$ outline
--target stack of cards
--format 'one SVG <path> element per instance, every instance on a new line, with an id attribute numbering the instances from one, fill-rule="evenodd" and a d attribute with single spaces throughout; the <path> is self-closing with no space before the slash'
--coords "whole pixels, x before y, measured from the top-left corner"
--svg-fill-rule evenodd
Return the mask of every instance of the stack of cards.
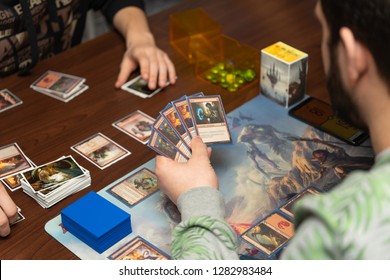
<path id="1" fill-rule="evenodd" d="M 132 232 L 131 225 L 131 218 L 129 214 L 102 197 L 94 192 L 91 192 L 70 205 L 61 211 L 62 224 L 64 228 L 99 253 L 103 252 L 123 238 Z"/>
<path id="2" fill-rule="evenodd" d="M 219 144 L 228 144 L 232 143 L 231 136 L 227 122 L 225 113 L 220 96 L 217 95 L 205 96 L 201 92 L 190 96 L 185 96 L 168 104 L 160 113 L 155 120 L 150 138 L 147 145 L 158 153 L 165 156 L 180 162 L 184 162 L 188 160 L 191 155 L 190 143 L 193 136 L 200 136 L 208 146 L 213 146 Z"/>
<path id="3" fill-rule="evenodd" d="M 7 89 L 4 89 L 0 90 L 0 113 L 4 111 L 14 107 L 18 105 L 22 104 L 22 100 L 21 100 L 17 97 L 11 92 Z"/>
<path id="4" fill-rule="evenodd" d="M 62 157 L 55 161 L 42 165 L 22 173 L 21 186 L 24 192 L 37 201 L 43 208 L 48 208 L 70 195 L 79 191 L 87 187 L 91 184 L 91 179 L 89 171 L 80 166 L 73 158 L 71 155 L 66 157 Z"/>
<path id="5" fill-rule="evenodd" d="M 33 83 L 30 87 L 36 91 L 62 101 L 67 102 L 71 100 L 85 91 L 90 87 L 84 84 L 86 79 L 79 77 L 58 72 L 52 71 L 47 71 Z"/>

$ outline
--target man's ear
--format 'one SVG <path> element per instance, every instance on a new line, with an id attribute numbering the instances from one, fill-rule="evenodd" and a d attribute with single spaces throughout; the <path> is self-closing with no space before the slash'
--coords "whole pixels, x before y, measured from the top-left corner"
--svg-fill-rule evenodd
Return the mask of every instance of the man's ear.
<path id="1" fill-rule="evenodd" d="M 339 62 L 341 63 L 341 67 L 345 70 L 344 74 L 344 78 L 350 87 L 354 87 L 358 83 L 360 79 L 367 71 L 369 58 L 369 54 L 367 49 L 361 42 L 357 41 L 352 31 L 348 27 L 344 27 L 340 29 L 340 40 L 341 42 L 339 50 L 343 58 Z"/>

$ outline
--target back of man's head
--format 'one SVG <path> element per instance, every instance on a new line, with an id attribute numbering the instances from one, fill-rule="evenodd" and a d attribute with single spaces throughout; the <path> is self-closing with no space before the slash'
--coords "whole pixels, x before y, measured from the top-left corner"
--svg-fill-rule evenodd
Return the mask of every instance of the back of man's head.
<path id="1" fill-rule="evenodd" d="M 330 40 L 328 43 L 331 49 L 338 45 L 340 39 L 339 32 L 341 27 L 347 27 L 352 30 L 356 39 L 366 46 L 373 56 L 375 60 L 378 70 L 390 87 L 390 54 L 389 50 L 390 42 L 390 0 L 320 0 L 322 9 L 324 15 L 330 31 Z"/>

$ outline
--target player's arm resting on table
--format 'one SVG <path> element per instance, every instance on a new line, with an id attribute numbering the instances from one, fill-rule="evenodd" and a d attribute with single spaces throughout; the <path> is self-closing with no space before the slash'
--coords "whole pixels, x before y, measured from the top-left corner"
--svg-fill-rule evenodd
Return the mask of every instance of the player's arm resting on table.
<path id="1" fill-rule="evenodd" d="M 184 163 L 179 163 L 166 157 L 156 156 L 156 166 L 155 170 L 157 175 L 159 188 L 177 205 L 182 217 L 182 222 L 174 229 L 173 233 L 172 254 L 175 259 L 237 259 L 237 235 L 224 219 L 225 211 L 225 206 L 223 198 L 221 194 L 218 190 L 218 179 L 210 163 L 209 156 L 210 154 L 206 146 L 199 137 L 194 137 L 191 143 L 192 155 L 188 162 Z"/>
<path id="2" fill-rule="evenodd" d="M 4 237 L 10 234 L 11 230 L 10 229 L 10 224 L 16 221 L 18 217 L 17 208 L 17 207 L 13 201 L 8 194 L 1 182 L 0 184 L 0 237 Z"/>
<path id="3" fill-rule="evenodd" d="M 115 86 L 119 87 L 126 82 L 130 74 L 139 66 L 141 74 L 143 79 L 148 80 L 148 85 L 150 89 L 154 89 L 158 86 L 163 88 L 169 80 L 170 84 L 174 84 L 176 79 L 176 74 L 174 65 L 166 53 L 156 46 L 153 34 L 151 32 L 144 11 L 137 7 L 127 7 L 118 11 L 113 18 L 114 25 L 117 29 L 124 37 L 126 41 L 126 45 L 127 49 L 125 53 L 120 66 L 120 71 Z"/>

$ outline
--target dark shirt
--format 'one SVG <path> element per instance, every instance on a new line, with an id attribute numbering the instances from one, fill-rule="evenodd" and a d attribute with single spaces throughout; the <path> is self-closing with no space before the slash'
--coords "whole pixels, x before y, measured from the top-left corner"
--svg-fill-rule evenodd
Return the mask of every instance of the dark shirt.
<path id="1" fill-rule="evenodd" d="M 19 71 L 21 74 L 25 74 L 39 61 L 54 55 L 70 48 L 80 43 L 82 39 L 88 9 L 101 10 L 110 24 L 115 14 L 124 7 L 133 6 L 144 9 L 144 4 L 142 0 L 97 0 L 93 1 L 69 0 L 24 0 L 20 1 L 8 0 L 0 0 L 0 78 Z"/>

